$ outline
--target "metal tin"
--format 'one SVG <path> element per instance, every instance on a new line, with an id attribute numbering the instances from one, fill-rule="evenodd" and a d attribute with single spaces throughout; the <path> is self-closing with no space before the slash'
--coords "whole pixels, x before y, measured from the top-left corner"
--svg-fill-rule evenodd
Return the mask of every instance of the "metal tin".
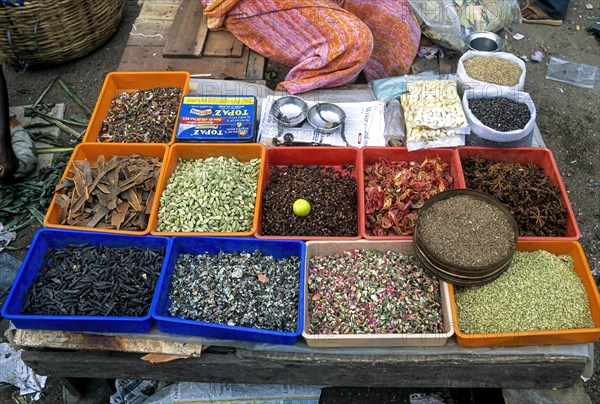
<path id="1" fill-rule="evenodd" d="M 255 138 L 256 97 L 252 96 L 230 96 L 218 95 L 214 96 L 190 95 L 184 97 L 181 107 L 176 137 L 176 141 L 183 142 L 253 142 Z"/>

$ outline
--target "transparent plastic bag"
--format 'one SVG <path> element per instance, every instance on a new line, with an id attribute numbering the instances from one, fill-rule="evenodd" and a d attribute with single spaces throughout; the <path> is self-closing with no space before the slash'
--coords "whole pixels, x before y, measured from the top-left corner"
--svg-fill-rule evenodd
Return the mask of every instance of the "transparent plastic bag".
<path id="1" fill-rule="evenodd" d="M 385 112 L 385 126 L 384 137 L 387 144 L 392 144 L 405 145 L 405 133 L 403 112 L 398 99 L 393 99 L 386 105 Z"/>
<path id="2" fill-rule="evenodd" d="M 549 63 L 546 78 L 547 79 L 558 81 L 582 88 L 591 89 L 599 89 L 599 81 L 600 71 L 597 67 L 589 65 L 572 62 L 553 57 L 551 57 Z"/>
<path id="3" fill-rule="evenodd" d="M 429 80 L 454 80 L 456 76 L 448 74 L 442 75 L 432 71 L 425 71 L 420 73 L 409 75 L 389 77 L 375 80 L 369 82 L 369 87 L 377 99 L 387 103 L 392 100 L 401 97 L 401 95 L 407 92 L 407 83 L 416 81 Z"/>
<path id="4" fill-rule="evenodd" d="M 423 34 L 435 42 L 453 50 L 464 51 L 468 48 L 464 39 L 471 31 L 485 31 L 496 32 L 508 25 L 521 21 L 521 15 L 518 0 L 407 0 L 421 24 Z"/>

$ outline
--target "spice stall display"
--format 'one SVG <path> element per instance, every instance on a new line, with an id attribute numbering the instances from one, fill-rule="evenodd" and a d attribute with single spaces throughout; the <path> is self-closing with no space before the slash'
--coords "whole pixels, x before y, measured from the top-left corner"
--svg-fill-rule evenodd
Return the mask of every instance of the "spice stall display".
<path id="1" fill-rule="evenodd" d="M 153 209 L 150 221 L 150 231 L 156 235 L 229 235 L 248 236 L 254 234 L 258 221 L 259 197 L 261 190 L 265 149 L 263 145 L 253 143 L 241 144 L 229 144 L 205 143 L 203 144 L 175 144 L 170 147 L 165 168 L 157 189 L 157 202 Z"/>
<path id="2" fill-rule="evenodd" d="M 56 229 L 41 229 L 36 233 L 2 310 L 2 316 L 10 320 L 19 328 L 101 332 L 147 333 L 152 323 L 150 308 L 169 242 L 167 238 L 147 236 L 142 237 Z"/>
<path id="3" fill-rule="evenodd" d="M 359 219 L 363 218 L 362 209 L 358 202 L 359 150 L 351 147 L 292 147 L 272 147 L 267 149 L 261 202 L 260 223 L 256 233 L 257 238 L 272 239 L 299 239 L 308 240 L 331 239 L 359 239 Z M 296 214 L 294 210 L 294 203 L 303 199 L 304 208 L 309 210 L 308 215 L 296 206 Z"/>
<path id="4" fill-rule="evenodd" d="M 182 97 L 188 93 L 190 76 L 189 72 L 112 72 L 107 75 L 97 101 L 84 137 L 82 142 L 143 143 L 159 143 L 170 144 L 175 143 L 176 129 Z"/>
<path id="5" fill-rule="evenodd" d="M 368 147 L 361 149 L 362 173 L 359 190 L 359 204 L 364 207 L 364 225 L 361 229 L 362 237 L 368 239 L 390 239 L 407 240 L 412 238 L 419 210 L 428 198 L 447 189 L 464 187 L 457 152 L 451 149 L 419 150 L 411 152 L 404 148 Z"/>
<path id="6" fill-rule="evenodd" d="M 305 244 L 297 240 L 259 240 L 255 238 L 220 237 L 174 237 L 172 246 L 165 269 L 161 275 L 157 288 L 159 295 L 152 307 L 152 314 L 160 331 L 217 338 L 286 344 L 294 344 L 300 334 L 303 326 L 304 285 L 300 282 L 304 277 Z"/>
<path id="7" fill-rule="evenodd" d="M 528 148 L 501 149 L 474 147 L 459 148 L 459 154 L 467 187 L 489 194 L 504 204 L 511 212 L 518 224 L 520 240 L 548 239 L 553 240 L 579 240 L 580 232 L 565 188 L 552 153 L 549 149 L 537 147 Z"/>
<path id="8" fill-rule="evenodd" d="M 453 315 L 456 321 L 454 326 L 458 344 L 467 347 L 584 343 L 596 341 L 600 336 L 600 297 L 580 244 L 572 241 L 519 241 L 511 265 L 499 278 L 483 286 L 464 288 L 450 286 Z"/>
<path id="9" fill-rule="evenodd" d="M 407 147 L 340 147 L 320 146 L 268 147 L 239 138 L 254 126 L 253 97 L 217 96 L 191 95 L 184 116 L 195 129 L 222 114 L 249 119 L 223 121 L 236 141 L 205 142 L 220 134 L 212 131 L 176 144 L 175 127 L 189 83 L 188 73 L 115 73 L 107 76 L 84 141 L 74 152 L 45 220 L 48 226 L 62 229 L 43 231 L 29 253 L 38 264 L 26 264 L 3 310 L 18 326 L 97 332 L 147 332 L 154 319 L 160 332 L 201 337 L 291 345 L 302 335 L 309 347 L 362 347 L 443 346 L 455 333 L 460 346 L 533 345 L 541 323 L 542 343 L 588 342 L 600 338 L 600 301 L 577 243 L 561 242 L 579 239 L 579 231 L 551 152 L 542 148 L 443 148 L 464 145 L 464 136 L 480 124 L 498 132 L 526 131 L 536 120 L 535 107 L 527 100 L 503 97 L 502 86 L 520 86 L 526 70 L 501 55 L 496 59 L 474 55 L 463 66 L 470 75 L 493 83 L 493 92 L 482 94 L 471 88 L 461 103 L 454 80 L 408 81 L 401 101 L 407 124 Z M 524 291 L 513 286 L 567 276 L 553 273 L 566 259 L 538 266 L 539 260 L 523 260 L 533 248 L 559 255 L 566 253 L 575 262 L 569 278 L 584 282 L 565 286 L 551 305 L 567 314 L 552 314 L 539 323 L 526 317 L 542 310 L 530 293 L 546 294 L 537 284 Z M 572 310 L 587 300 L 590 316 L 560 326 L 555 320 L 567 320 Z M 488 299 L 499 305 L 506 294 L 515 306 L 486 306 L 477 299 Z M 541 239 L 562 240 L 555 244 L 525 242 Z M 61 235 L 62 244 L 48 240 Z M 514 282 L 512 274 L 526 274 Z M 71 264 L 84 256 L 84 263 Z"/>
<path id="10" fill-rule="evenodd" d="M 443 346 L 453 333 L 449 302 L 448 286 L 423 268 L 416 259 L 411 241 L 364 241 L 307 241 L 305 324 L 303 335 L 308 345 L 313 347 L 388 346 Z"/>
<path id="11" fill-rule="evenodd" d="M 168 146 L 157 144 L 146 144 L 133 146 L 125 144 L 111 144 L 103 145 L 86 143 L 78 145 L 72 155 L 44 219 L 44 223 L 47 227 L 138 235 L 146 234 L 150 231 L 149 226 L 150 213 L 156 201 L 157 188 Z"/>

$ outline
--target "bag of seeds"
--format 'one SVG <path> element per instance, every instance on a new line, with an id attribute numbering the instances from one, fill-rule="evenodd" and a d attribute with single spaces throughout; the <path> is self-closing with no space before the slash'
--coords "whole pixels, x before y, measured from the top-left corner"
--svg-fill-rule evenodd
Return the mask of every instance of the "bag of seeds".
<path id="1" fill-rule="evenodd" d="M 524 87 L 526 72 L 526 68 L 525 64 L 521 59 L 510 53 L 504 52 L 492 52 L 468 51 L 459 59 L 457 69 L 457 79 L 461 90 L 466 91 L 469 89 L 481 87 L 500 87 L 510 89 L 514 91 L 523 91 Z"/>
<path id="2" fill-rule="evenodd" d="M 488 87 L 471 89 L 464 93 L 462 103 L 472 134 L 466 136 L 466 145 L 473 146 L 502 147 L 531 147 L 536 117 L 536 108 L 529 94 L 524 92 L 520 92 L 509 89 L 497 87 L 493 88 Z"/>

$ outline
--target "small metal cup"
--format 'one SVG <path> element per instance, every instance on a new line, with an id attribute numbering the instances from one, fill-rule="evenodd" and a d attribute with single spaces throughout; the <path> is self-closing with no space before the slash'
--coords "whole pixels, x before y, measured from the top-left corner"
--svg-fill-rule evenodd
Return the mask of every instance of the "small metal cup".
<path id="1" fill-rule="evenodd" d="M 495 52 L 500 50 L 503 46 L 503 42 L 501 38 L 496 34 L 492 32 L 482 31 L 476 31 L 471 33 L 466 37 L 465 41 L 469 48 L 469 49 L 478 51 L 491 52 Z"/>

